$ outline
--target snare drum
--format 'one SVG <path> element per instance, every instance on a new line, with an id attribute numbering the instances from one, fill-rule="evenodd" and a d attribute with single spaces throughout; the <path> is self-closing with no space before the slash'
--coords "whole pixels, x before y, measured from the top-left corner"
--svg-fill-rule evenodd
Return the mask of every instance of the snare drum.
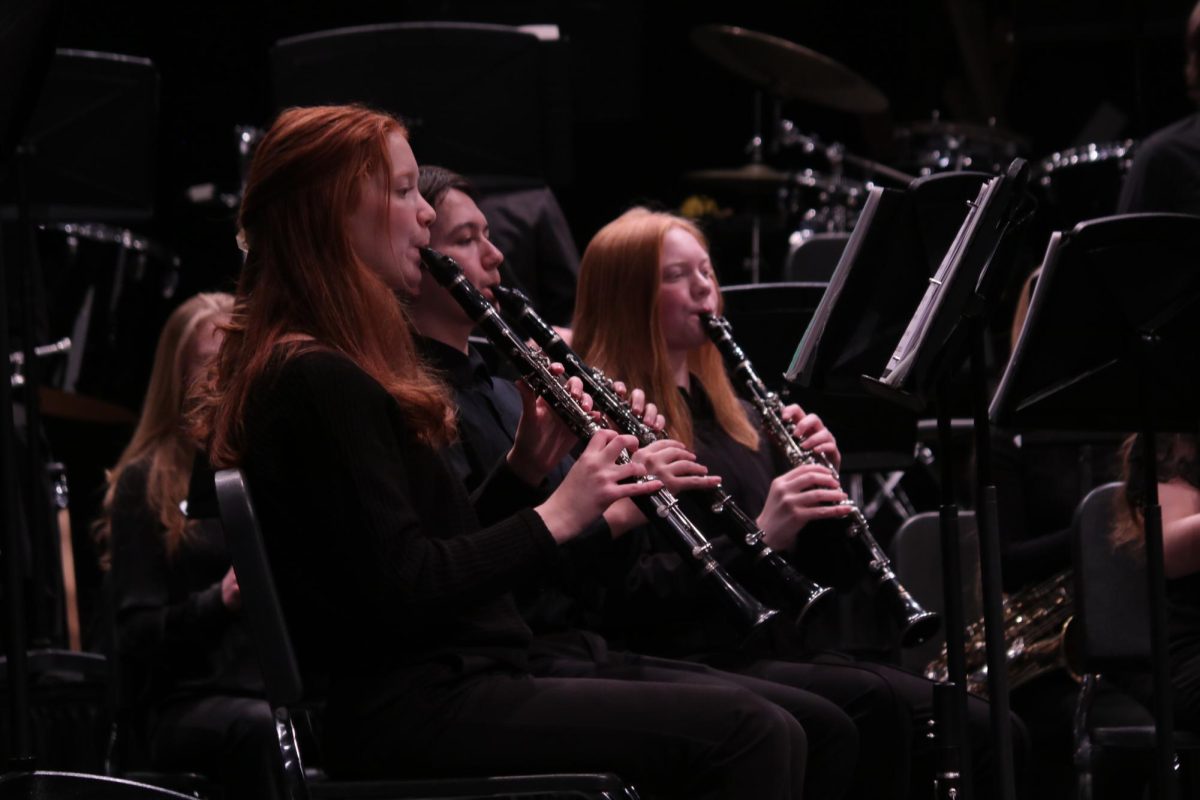
<path id="1" fill-rule="evenodd" d="M 1056 152 L 1045 158 L 1038 165 L 1038 184 L 1042 191 L 1051 225 L 1057 230 L 1069 229 L 1082 220 L 1115 214 L 1121 188 L 1130 165 L 1135 147 L 1135 140 L 1128 139 L 1121 141 L 1086 145 Z"/>

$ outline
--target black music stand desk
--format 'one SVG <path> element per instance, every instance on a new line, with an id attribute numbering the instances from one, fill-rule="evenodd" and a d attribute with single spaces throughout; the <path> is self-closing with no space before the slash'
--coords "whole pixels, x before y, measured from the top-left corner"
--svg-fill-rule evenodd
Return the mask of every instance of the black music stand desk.
<path id="1" fill-rule="evenodd" d="M 956 370 L 965 362 L 969 364 L 969 391 L 975 418 L 977 509 L 992 731 L 998 764 L 1001 797 L 1012 800 L 1015 794 L 1003 609 L 996 490 L 991 478 L 985 366 L 986 319 L 994 305 L 996 289 L 1014 269 L 1017 235 L 1029 216 L 1025 193 L 1029 165 L 1016 158 L 1003 175 L 989 179 L 980 190 L 936 273 L 930 277 L 922 298 L 878 380 L 864 376 L 864 386 L 886 398 L 919 412 L 934 400 L 938 409 L 939 439 L 949 447 L 951 386 Z M 942 537 L 947 609 L 955 608 L 954 618 L 947 614 L 948 667 L 956 689 L 959 715 L 966 709 L 957 575 L 957 510 L 947 488 L 954 475 L 943 465 Z M 952 724 L 962 732 L 962 716 Z"/>
<path id="2" fill-rule="evenodd" d="M 1171 780 L 1173 727 L 1167 645 L 1161 510 L 1158 503 L 1155 446 L 1156 432 L 1195 432 L 1200 415 L 1200 346 L 1200 217 L 1171 214 L 1140 214 L 1109 217 L 1080 223 L 1072 231 L 1053 235 L 1024 326 L 989 411 L 998 425 L 1036 429 L 1140 431 L 1144 448 L 1146 494 L 1144 511 L 1148 589 L 1151 607 L 1151 638 L 1154 666 L 1154 714 L 1156 721 L 1156 797 L 1173 798 L 1177 789 Z"/>

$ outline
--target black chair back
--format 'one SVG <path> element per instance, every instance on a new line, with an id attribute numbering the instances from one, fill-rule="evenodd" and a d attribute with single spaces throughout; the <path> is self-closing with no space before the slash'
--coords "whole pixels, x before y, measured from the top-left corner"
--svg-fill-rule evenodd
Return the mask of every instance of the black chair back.
<path id="1" fill-rule="evenodd" d="M 1077 644 L 1080 650 L 1081 668 L 1088 673 L 1144 670 L 1150 668 L 1151 648 L 1148 624 L 1149 612 L 1144 555 L 1114 548 L 1110 540 L 1120 483 L 1114 482 L 1100 486 L 1090 492 L 1077 508 L 1074 523 L 1073 555 L 1075 563 Z"/>
<path id="2" fill-rule="evenodd" d="M 242 612 L 246 617 L 255 641 L 268 700 L 273 708 L 289 707 L 303 700 L 303 684 L 248 489 L 241 472 L 233 468 L 216 472 L 215 481 L 218 504 L 226 541 L 243 598 Z"/>
<path id="3" fill-rule="evenodd" d="M 290 710 L 304 703 L 302 680 L 247 486 L 239 469 L 225 469 L 215 474 L 216 495 L 227 544 L 242 594 L 242 613 L 246 616 L 255 640 L 268 699 L 274 711 L 285 782 L 280 800 L 314 800 L 328 798 L 371 800 L 399 800 L 403 798 L 440 798 L 444 800 L 472 800 L 476 798 L 587 798 L 591 800 L 638 800 L 637 791 L 610 773 L 578 773 L 415 780 L 330 781 L 317 771 L 307 773 L 296 740 Z"/>
<path id="4" fill-rule="evenodd" d="M 925 512 L 906 519 L 894 536 L 890 548 L 894 569 L 901 582 L 926 610 L 945 615 L 943 580 L 940 518 L 938 512 Z M 960 511 L 958 518 L 964 618 L 969 625 L 982 614 L 978 536 L 974 511 Z M 941 653 L 946 641 L 944 629 L 920 645 L 904 649 L 901 656 L 902 667 L 922 673 L 927 665 Z"/>

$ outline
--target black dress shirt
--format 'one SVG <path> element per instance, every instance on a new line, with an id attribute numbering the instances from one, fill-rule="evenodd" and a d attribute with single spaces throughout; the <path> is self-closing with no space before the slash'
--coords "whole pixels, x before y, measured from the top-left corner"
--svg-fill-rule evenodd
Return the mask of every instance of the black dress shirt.
<path id="1" fill-rule="evenodd" d="M 434 339 L 422 337 L 417 341 L 428 361 L 441 372 L 454 391 L 458 411 L 459 439 L 447 449 L 447 459 L 471 492 L 478 492 L 511 448 L 522 411 L 521 395 L 512 382 L 493 375 L 481 354 L 472 346 L 465 353 Z M 605 584 L 624 561 L 622 544 L 614 542 L 608 527 L 601 518 L 576 538 L 559 548 L 558 570 L 547 574 L 545 583 L 520 586 L 515 592 L 522 615 L 538 637 L 566 635 L 575 641 L 579 630 L 599 627 L 605 598 Z M 551 472 L 540 488 L 539 497 L 545 497 L 562 481 L 574 460 L 568 457 Z M 594 656 L 603 645 L 596 639 L 588 639 L 586 650 Z"/>

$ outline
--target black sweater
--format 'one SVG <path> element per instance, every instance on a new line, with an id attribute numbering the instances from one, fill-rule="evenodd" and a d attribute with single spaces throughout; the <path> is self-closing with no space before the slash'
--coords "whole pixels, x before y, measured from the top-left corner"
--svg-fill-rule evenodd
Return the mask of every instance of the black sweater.
<path id="1" fill-rule="evenodd" d="M 428 684 L 428 676 L 442 665 L 459 673 L 502 668 L 523 670 L 530 635 L 507 590 L 555 562 L 555 544 L 537 513 L 527 510 L 482 529 L 461 481 L 450 470 L 442 454 L 418 440 L 392 396 L 346 357 L 319 349 L 297 355 L 268 371 L 256 386 L 247 410 L 243 465 L 303 671 L 332 679 L 331 705 L 337 697 L 359 707 L 375 707 L 386 695 L 400 699 Z M 489 483 L 491 496 L 478 499 L 479 516 L 489 520 L 526 491 L 513 475 L 502 473 Z"/>
<path id="2" fill-rule="evenodd" d="M 113 555 L 112 576 L 123 687 L 128 687 L 128 702 L 151 708 L 180 700 L 216 694 L 260 695 L 263 686 L 250 640 L 240 618 L 223 606 L 220 584 L 230 565 L 219 523 L 211 519 L 198 521 L 173 558 L 166 557 L 164 528 L 147 502 L 148 462 L 133 463 L 122 472 L 115 491 L 111 522 Z"/>

